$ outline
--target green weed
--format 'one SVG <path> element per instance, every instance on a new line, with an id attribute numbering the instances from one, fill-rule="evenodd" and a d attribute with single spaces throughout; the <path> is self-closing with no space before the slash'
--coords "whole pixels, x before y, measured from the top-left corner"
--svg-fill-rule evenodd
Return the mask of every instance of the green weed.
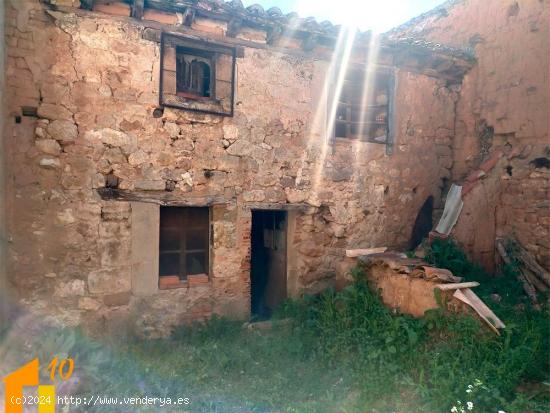
<path id="1" fill-rule="evenodd" d="M 92 372 L 82 375 L 76 393 L 191 397 L 189 412 L 297 412 L 301 413 L 346 412 L 450 412 L 452 408 L 475 406 L 475 412 L 496 413 L 500 410 L 509 413 L 545 412 L 550 408 L 547 386 L 541 383 L 549 381 L 548 358 L 550 352 L 548 310 L 535 311 L 521 297 L 521 288 L 515 280 L 514 268 L 505 268 L 500 277 L 491 277 L 468 260 L 454 241 L 436 242 L 428 252 L 428 260 L 437 266 L 449 268 L 458 276 L 483 282 L 477 291 L 507 326 L 501 336 L 496 336 L 472 317 L 446 313 L 441 309 L 429 311 L 423 318 L 418 319 L 391 311 L 382 304 L 379 293 L 368 285 L 360 267 L 353 269 L 354 283 L 339 292 L 330 290 L 318 295 L 286 302 L 275 315 L 274 319 L 291 318 L 293 323 L 275 323 L 271 330 L 249 330 L 242 328 L 242 323 L 215 318 L 205 323 L 176 329 L 170 339 L 126 342 L 115 345 L 94 343 L 79 333 L 72 338 L 70 332 L 50 332 L 36 343 L 49 343 L 40 354 L 49 354 L 54 351 L 78 355 L 76 372 Z M 499 303 L 490 302 L 491 293 L 503 297 Z M 466 391 L 475 385 L 475 393 Z"/>

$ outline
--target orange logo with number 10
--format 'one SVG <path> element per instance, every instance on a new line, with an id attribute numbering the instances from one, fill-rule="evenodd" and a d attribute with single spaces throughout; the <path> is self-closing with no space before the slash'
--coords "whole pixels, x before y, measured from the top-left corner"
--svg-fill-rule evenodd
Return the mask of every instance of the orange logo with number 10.
<path id="1" fill-rule="evenodd" d="M 35 359 L 5 377 L 3 381 L 5 384 L 5 413 L 23 413 L 25 405 L 38 405 L 38 413 L 54 413 L 56 402 L 55 385 L 39 385 L 39 360 Z M 67 380 L 71 377 L 74 367 L 74 361 L 70 358 L 62 360 L 60 364 L 56 356 L 47 368 L 50 370 L 50 378 L 53 383 L 57 372 L 62 380 Z M 38 396 L 24 396 L 23 391 L 25 387 L 35 387 L 38 386 Z"/>

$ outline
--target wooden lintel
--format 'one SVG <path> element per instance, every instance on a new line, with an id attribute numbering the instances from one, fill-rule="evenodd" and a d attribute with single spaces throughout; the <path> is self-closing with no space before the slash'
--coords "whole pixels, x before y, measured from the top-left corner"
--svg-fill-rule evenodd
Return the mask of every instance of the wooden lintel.
<path id="1" fill-rule="evenodd" d="M 110 188 L 98 188 L 97 192 L 103 200 L 121 201 L 128 202 L 140 202 L 157 204 L 163 206 L 209 206 L 229 203 L 230 201 L 219 195 L 200 195 L 174 194 L 173 192 L 159 191 L 125 190 Z"/>
<path id="2" fill-rule="evenodd" d="M 144 0 L 133 0 L 132 7 L 132 12 L 131 16 L 136 19 L 140 20 L 143 18 L 144 6 Z"/>
<path id="3" fill-rule="evenodd" d="M 247 203 L 242 207 L 247 210 L 282 210 L 289 211 L 293 210 L 304 211 L 312 207 L 308 204 L 302 203 Z"/>
<path id="4" fill-rule="evenodd" d="M 203 42 L 205 45 L 209 44 L 213 46 L 219 46 L 224 47 L 231 48 L 235 49 L 236 57 L 239 58 L 244 58 L 244 47 L 234 43 L 234 42 L 219 40 L 197 35 L 193 32 L 185 32 L 183 33 L 175 31 L 171 31 L 166 33 L 173 35 L 180 36 L 199 42 Z M 146 27 L 142 33 L 142 39 L 152 41 L 160 44 L 162 31 L 163 30 L 149 27 Z M 224 40 L 230 40 L 229 38 Z"/>

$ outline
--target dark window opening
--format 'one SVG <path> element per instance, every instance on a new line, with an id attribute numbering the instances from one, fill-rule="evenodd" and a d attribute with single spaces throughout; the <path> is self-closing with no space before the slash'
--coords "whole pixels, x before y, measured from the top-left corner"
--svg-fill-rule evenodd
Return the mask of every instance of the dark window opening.
<path id="1" fill-rule="evenodd" d="M 337 105 L 334 122 L 334 136 L 338 138 L 363 140 L 378 143 L 387 143 L 389 134 L 390 102 L 392 95 L 392 85 L 393 79 L 391 73 L 385 72 L 370 73 L 364 68 L 360 70 L 355 68 L 347 71 L 340 93 L 334 96 Z"/>
<path id="2" fill-rule="evenodd" d="M 204 207 L 160 207 L 159 270 L 159 277 L 178 277 L 180 281 L 186 280 L 189 275 L 209 274 L 209 261 L 210 213 L 208 208 Z"/>
<path id="3" fill-rule="evenodd" d="M 211 91 L 211 74 L 214 62 L 210 53 L 200 53 L 196 51 L 178 47 L 176 53 L 176 73 L 177 95 L 188 98 L 201 97 L 210 98 L 213 94 Z"/>

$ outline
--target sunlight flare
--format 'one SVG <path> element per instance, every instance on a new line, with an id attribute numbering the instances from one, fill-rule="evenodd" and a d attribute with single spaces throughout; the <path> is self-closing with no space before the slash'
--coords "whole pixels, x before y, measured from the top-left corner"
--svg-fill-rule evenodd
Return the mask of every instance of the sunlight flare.
<path id="1" fill-rule="evenodd" d="M 322 180 L 325 160 L 328 152 L 330 138 L 334 127 L 338 103 L 342 90 L 357 30 L 349 27 L 343 27 L 340 32 L 327 74 L 325 80 L 323 91 L 323 96 L 318 107 L 314 123 L 326 113 L 327 118 L 325 124 L 324 132 L 322 136 L 320 152 L 319 157 L 315 165 L 315 170 L 312 177 L 312 181 L 310 197 L 314 202 L 317 198 L 320 184 Z M 323 102 L 327 102 L 326 112 Z"/>

